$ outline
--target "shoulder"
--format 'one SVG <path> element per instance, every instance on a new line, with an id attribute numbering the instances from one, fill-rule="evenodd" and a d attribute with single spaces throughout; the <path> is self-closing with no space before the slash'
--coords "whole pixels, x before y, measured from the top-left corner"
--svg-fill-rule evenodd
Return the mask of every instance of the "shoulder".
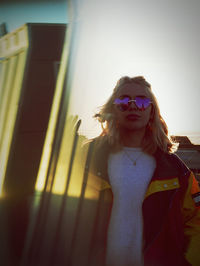
<path id="1" fill-rule="evenodd" d="M 88 163 L 93 165 L 96 168 L 101 168 L 107 164 L 108 156 L 110 152 L 110 147 L 107 140 L 106 136 L 101 136 L 85 141 L 82 146 L 84 153 L 87 153 L 87 161 Z"/>
<path id="2" fill-rule="evenodd" d="M 155 157 L 157 162 L 158 167 L 163 167 L 161 168 L 167 172 L 170 172 L 180 176 L 190 174 L 191 171 L 187 166 L 181 159 L 177 154 L 173 153 L 166 153 L 160 150 L 159 150 L 155 153 Z"/>
<path id="3" fill-rule="evenodd" d="M 177 154 L 173 153 L 171 153 L 170 152 L 169 157 L 173 165 L 174 165 L 182 172 L 180 173 L 186 174 L 192 171 L 188 168 L 188 167 Z"/>
<path id="4" fill-rule="evenodd" d="M 94 153 L 97 154 L 95 153 L 100 153 L 109 152 L 110 149 L 106 136 L 99 136 L 88 140 L 83 143 L 83 147 L 87 147 L 89 149 Z"/>

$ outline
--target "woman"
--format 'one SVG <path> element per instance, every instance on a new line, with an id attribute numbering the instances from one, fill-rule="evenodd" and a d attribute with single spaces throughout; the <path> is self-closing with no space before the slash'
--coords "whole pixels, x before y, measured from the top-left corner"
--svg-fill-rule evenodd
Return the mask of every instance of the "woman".
<path id="1" fill-rule="evenodd" d="M 132 78 L 124 77 L 119 80 L 111 97 L 96 116 L 102 125 L 102 135 L 91 141 L 86 164 L 88 175 L 85 181 L 88 186 L 95 183 L 101 184 L 99 189 L 100 193 L 95 226 L 93 232 L 93 255 L 99 253 L 95 260 L 100 260 L 104 254 L 104 262 L 101 261 L 101 265 L 105 264 L 109 266 L 139 266 L 200 265 L 200 217 L 199 204 L 200 192 L 198 184 L 192 173 L 174 153 L 175 145 L 169 138 L 166 124 L 160 114 L 158 104 L 149 84 L 142 76 Z M 104 248 L 104 253 L 100 251 Z"/>

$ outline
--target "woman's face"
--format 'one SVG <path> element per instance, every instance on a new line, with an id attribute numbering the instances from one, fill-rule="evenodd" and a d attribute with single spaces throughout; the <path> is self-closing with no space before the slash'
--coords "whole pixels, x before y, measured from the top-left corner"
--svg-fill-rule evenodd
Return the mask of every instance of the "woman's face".
<path id="1" fill-rule="evenodd" d="M 129 131 L 133 131 L 144 130 L 146 127 L 149 121 L 151 114 L 152 108 L 152 104 L 151 104 L 145 109 L 140 109 L 136 106 L 135 102 L 132 101 L 129 106 L 127 110 L 123 111 L 121 111 L 117 105 L 114 105 L 114 111 L 117 123 L 118 126 L 123 129 L 127 129 Z M 148 91 L 148 89 L 140 85 L 132 83 L 129 84 L 126 84 L 121 87 L 117 93 L 116 98 L 122 99 L 126 98 L 130 98 L 131 100 L 135 100 L 136 97 L 145 98 L 151 98 L 150 94 Z"/>

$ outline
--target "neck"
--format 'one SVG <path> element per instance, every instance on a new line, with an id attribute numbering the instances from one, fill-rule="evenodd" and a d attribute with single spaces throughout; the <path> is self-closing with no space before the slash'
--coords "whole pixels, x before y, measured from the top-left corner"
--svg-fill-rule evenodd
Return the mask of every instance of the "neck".
<path id="1" fill-rule="evenodd" d="M 122 139 L 123 145 L 129 147 L 141 147 L 142 141 L 144 137 L 145 131 L 145 129 L 136 130 L 132 131 L 134 130 L 130 130 L 124 129 L 126 130 L 121 130 L 120 134 Z"/>

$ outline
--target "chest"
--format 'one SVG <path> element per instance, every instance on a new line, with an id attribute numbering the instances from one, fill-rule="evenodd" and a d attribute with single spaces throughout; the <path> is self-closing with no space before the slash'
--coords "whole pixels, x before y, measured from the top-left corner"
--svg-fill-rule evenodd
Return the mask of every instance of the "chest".
<path id="1" fill-rule="evenodd" d="M 146 190 L 154 172 L 156 165 L 155 159 L 145 153 L 136 151 L 130 153 L 127 155 L 124 151 L 114 154 L 110 154 L 108 161 L 108 175 L 112 190 L 115 201 L 125 202 L 127 205 L 131 201 L 137 202 L 141 202 L 144 198 Z M 133 158 L 138 158 L 135 162 Z"/>

